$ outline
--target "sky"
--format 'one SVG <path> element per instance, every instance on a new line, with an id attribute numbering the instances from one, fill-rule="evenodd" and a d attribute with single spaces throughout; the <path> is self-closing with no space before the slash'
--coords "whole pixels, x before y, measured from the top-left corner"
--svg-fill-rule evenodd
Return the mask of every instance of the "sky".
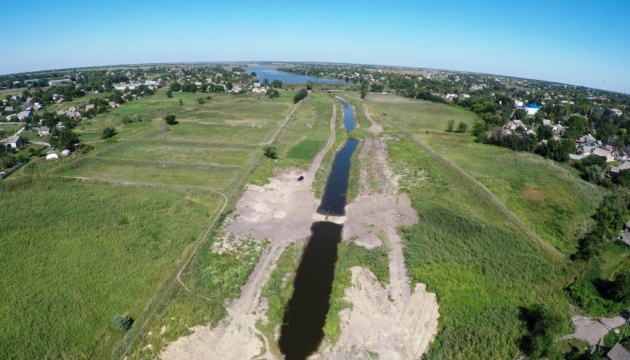
<path id="1" fill-rule="evenodd" d="M 61 1 L 21 0 L 2 2 L 0 74 L 80 67 L 125 64 L 171 62 L 285 61 L 330 62 L 402 66 L 487 73 L 558 82 L 621 92 L 630 92 L 630 0 L 474 1 L 466 0 L 364 1 L 294 0 L 290 1 L 140 0 L 67 0 Z"/>

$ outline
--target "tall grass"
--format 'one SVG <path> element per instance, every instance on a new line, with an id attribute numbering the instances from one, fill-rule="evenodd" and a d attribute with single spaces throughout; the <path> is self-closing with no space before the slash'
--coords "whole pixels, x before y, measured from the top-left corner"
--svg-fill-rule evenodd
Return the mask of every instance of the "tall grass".
<path id="1" fill-rule="evenodd" d="M 215 197 L 193 202 L 194 195 L 153 190 L 84 183 L 59 179 L 45 178 L 4 182 L 0 184 L 2 196 L 0 234 L 0 295 L 3 299 L 0 306 L 0 358 L 108 358 L 114 344 L 122 338 L 123 333 L 115 329 L 112 319 L 117 314 L 127 314 L 136 318 L 165 275 L 179 260 L 180 255 L 197 237 L 221 201 Z"/>
<path id="2" fill-rule="evenodd" d="M 566 310 L 566 302 L 562 295 L 562 288 L 566 281 L 567 271 L 561 262 L 550 260 L 545 251 L 526 240 L 521 232 L 506 225 L 509 221 L 490 203 L 483 201 L 466 178 L 450 172 L 448 168 L 433 165 L 430 157 L 422 150 L 405 141 L 391 141 L 389 145 L 390 157 L 397 172 L 406 174 L 403 182 L 420 219 L 419 224 L 402 229 L 401 233 L 404 243 L 406 264 L 413 281 L 427 283 L 429 291 L 436 292 L 440 308 L 439 333 L 426 356 L 429 359 L 475 359 L 512 358 L 519 352 L 518 343 L 523 331 L 518 308 L 542 301 L 557 309 Z M 413 177 L 422 172 L 423 180 L 414 182 Z"/>

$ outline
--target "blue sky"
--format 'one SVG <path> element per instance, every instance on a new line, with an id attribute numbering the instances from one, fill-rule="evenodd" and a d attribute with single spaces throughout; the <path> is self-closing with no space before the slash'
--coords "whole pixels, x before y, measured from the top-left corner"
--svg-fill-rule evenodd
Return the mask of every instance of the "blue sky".
<path id="1" fill-rule="evenodd" d="M 164 0 L 53 1 L 21 0 L 2 3 L 0 74 L 74 67 L 155 62 L 225 61 L 273 60 L 278 61 L 319 61 L 408 66 L 480 72 L 561 82 L 622 92 L 630 90 L 630 0 L 579 1 L 462 1 L 458 0 L 374 1 L 232 1 Z"/>

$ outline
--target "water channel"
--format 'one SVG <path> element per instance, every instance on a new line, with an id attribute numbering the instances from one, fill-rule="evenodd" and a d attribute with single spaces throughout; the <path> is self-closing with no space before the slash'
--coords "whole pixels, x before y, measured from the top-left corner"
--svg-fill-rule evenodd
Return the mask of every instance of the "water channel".
<path id="1" fill-rule="evenodd" d="M 295 277 L 293 295 L 287 305 L 279 342 L 280 348 L 287 360 L 293 360 L 304 359 L 317 350 L 324 335 L 323 328 L 330 305 L 329 302 L 337 257 L 337 245 L 341 240 L 343 226 L 332 222 L 323 221 L 313 223 L 311 227 L 312 234 L 308 241 Z M 327 181 L 322 200 L 317 212 L 325 215 L 340 216 L 345 215 L 345 205 L 351 157 L 359 142 L 354 139 L 349 139 L 344 146 L 335 156 L 331 172 Z M 354 115 L 352 107 L 346 102 L 340 100 L 343 106 L 344 126 L 347 131 L 352 131 L 354 127 Z"/>

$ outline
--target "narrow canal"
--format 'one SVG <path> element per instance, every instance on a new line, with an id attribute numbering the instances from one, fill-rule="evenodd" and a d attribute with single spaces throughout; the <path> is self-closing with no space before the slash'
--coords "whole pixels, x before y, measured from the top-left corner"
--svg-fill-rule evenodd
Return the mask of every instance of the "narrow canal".
<path id="1" fill-rule="evenodd" d="M 313 223 L 311 227 L 312 234 L 308 241 L 295 277 L 293 295 L 286 307 L 279 343 L 280 348 L 287 360 L 293 360 L 304 359 L 318 349 L 324 335 L 323 328 L 330 305 L 329 302 L 337 257 L 337 245 L 341 240 L 343 226 L 331 222 L 324 221 Z M 351 157 L 358 145 L 358 141 L 350 138 L 344 146 L 335 156 L 331 172 L 327 181 L 321 203 L 316 211 L 321 214 L 335 216 L 345 215 L 345 206 Z M 344 126 L 347 131 L 353 131 L 355 122 L 353 109 L 347 102 L 341 101 L 343 108 Z"/>

